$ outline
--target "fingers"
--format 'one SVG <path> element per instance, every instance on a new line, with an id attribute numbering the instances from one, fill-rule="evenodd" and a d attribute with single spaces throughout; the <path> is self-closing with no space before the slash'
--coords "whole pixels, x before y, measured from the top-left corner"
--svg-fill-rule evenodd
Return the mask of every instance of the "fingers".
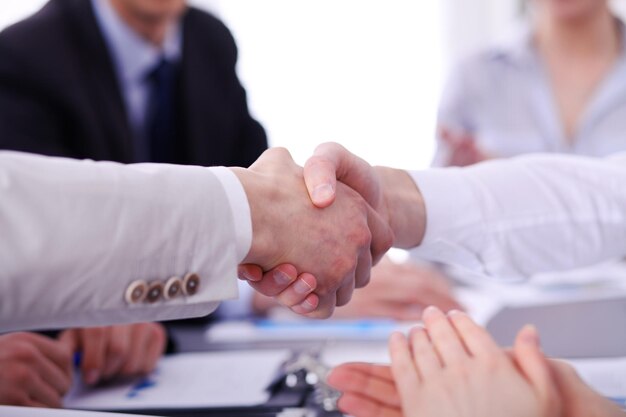
<path id="1" fill-rule="evenodd" d="M 54 364 L 45 358 L 39 357 L 30 364 L 36 372 L 38 376 L 33 384 L 37 389 L 31 394 L 36 394 L 33 398 L 46 403 L 50 403 L 50 399 L 64 395 L 69 389 L 71 385 L 71 377 L 69 377 L 59 368 Z"/>
<path id="2" fill-rule="evenodd" d="M 369 283 L 371 275 L 372 261 L 372 255 L 370 249 L 362 250 L 357 259 L 357 262 L 355 270 L 355 274 L 354 287 L 350 288 L 350 296 L 347 301 L 349 301 L 351 297 L 352 291 L 355 288 L 360 288 L 364 287 Z"/>
<path id="3" fill-rule="evenodd" d="M 299 305 L 305 301 L 308 295 L 314 291 L 317 285 L 315 277 L 308 273 L 303 273 L 297 277 L 290 286 L 275 297 L 279 303 L 288 307 L 293 307 Z"/>
<path id="4" fill-rule="evenodd" d="M 312 293 L 307 296 L 303 302 L 299 304 L 292 307 L 291 306 L 291 310 L 298 314 L 307 316 L 311 314 L 316 311 L 319 305 L 320 300 L 318 294 Z"/>
<path id="5" fill-rule="evenodd" d="M 485 329 L 475 323 L 467 314 L 456 311 L 449 313 L 449 319 L 452 324 L 461 338 L 469 353 L 475 356 L 484 356 L 488 357 L 497 354 L 501 351 L 499 347 Z"/>
<path id="6" fill-rule="evenodd" d="M 276 296 L 288 288 L 296 279 L 298 275 L 295 266 L 288 264 L 283 264 L 276 267 L 263 275 L 263 279 L 256 282 L 249 281 L 249 284 L 256 290 L 262 294 L 272 297 Z"/>
<path id="7" fill-rule="evenodd" d="M 351 300 L 354 289 L 354 284 L 351 278 L 343 283 L 336 292 L 337 296 L 336 306 L 343 306 L 347 304 Z"/>
<path id="8" fill-rule="evenodd" d="M 319 297 L 312 292 L 317 288 L 317 280 L 312 274 L 306 273 L 298 275 L 295 266 L 288 264 L 284 264 L 278 266 L 272 270 L 263 274 L 263 279 L 256 281 L 248 281 L 251 286 L 260 293 L 264 295 L 273 297 L 281 304 L 290 308 L 298 314 L 308 314 L 316 310 L 319 304 Z M 252 267 L 253 270 L 260 267 L 252 265 L 246 265 L 246 267 Z"/>
<path id="9" fill-rule="evenodd" d="M 418 373 L 413 360 L 407 339 L 403 334 L 396 332 L 390 337 L 389 348 L 391 359 L 391 369 L 396 382 L 396 386 L 404 403 L 414 395 L 418 388 L 420 382 Z"/>
<path id="10" fill-rule="evenodd" d="M 344 413 L 355 417 L 403 417 L 402 410 L 398 407 L 392 407 L 352 393 L 346 393 L 340 398 L 337 403 L 338 408 Z"/>
<path id="11" fill-rule="evenodd" d="M 328 378 L 329 384 L 344 393 L 338 402 L 339 409 L 344 413 L 358 417 L 402 417 L 399 398 L 389 366 L 376 365 L 361 363 L 354 363 L 341 365 L 332 370 Z"/>
<path id="12" fill-rule="evenodd" d="M 144 375 L 154 370 L 158 361 L 162 355 L 165 349 L 167 338 L 166 332 L 162 325 L 157 323 L 140 323 L 132 325 L 131 331 L 130 346 L 124 366 L 120 369 L 119 376 L 128 377 L 138 375 Z"/>
<path id="13" fill-rule="evenodd" d="M 338 374 L 344 376 L 356 373 L 366 374 L 379 379 L 385 380 L 390 383 L 393 383 L 393 377 L 390 366 L 386 365 L 382 365 L 360 362 L 354 362 L 350 363 L 344 363 L 334 368 L 329 375 L 328 381 L 331 385 L 335 386 L 331 380 L 335 381 L 338 376 L 333 374 Z"/>
<path id="14" fill-rule="evenodd" d="M 134 327 L 131 325 L 121 325 L 119 326 L 112 326 L 109 331 L 109 335 L 108 339 L 105 343 L 105 361 L 102 376 L 103 379 L 109 379 L 119 374 L 122 367 L 126 362 L 136 358 L 130 358 L 131 341 L 132 333 Z M 85 328 L 85 333 L 83 337 L 88 338 L 89 337 L 89 330 Z"/>
<path id="15" fill-rule="evenodd" d="M 431 306 L 426 309 L 423 314 L 423 320 L 428 331 L 429 336 L 440 360 L 444 366 L 449 365 L 454 365 L 459 363 L 468 357 L 467 353 L 459 336 L 445 315 L 438 309 Z"/>
<path id="16" fill-rule="evenodd" d="M 71 356 L 65 346 L 54 340 L 33 333 L 24 333 L 23 338 L 14 345 L 13 349 L 19 349 L 19 353 L 15 354 L 15 362 L 20 360 L 27 365 L 16 371 L 17 384 L 23 389 L 28 390 L 29 396 L 34 400 L 56 407 L 60 406 L 60 398 L 69 390 L 71 383 L 71 373 L 66 372 L 71 366 Z"/>
<path id="17" fill-rule="evenodd" d="M 55 340 L 33 333 L 13 333 L 1 336 L 0 357 L 0 403 L 10 405 L 20 405 L 24 406 L 41 405 L 48 407 L 60 407 L 62 396 L 69 390 L 71 382 L 71 375 L 66 371 L 71 365 L 71 355 L 67 346 Z"/>
<path id="18" fill-rule="evenodd" d="M 61 394 L 51 386 L 51 382 L 45 380 L 44 377 L 35 377 L 28 386 L 28 394 L 31 400 L 46 407 L 58 408 L 62 408 L 62 394 Z"/>
<path id="19" fill-rule="evenodd" d="M 371 252 L 371 259 L 370 266 L 378 263 L 393 244 L 394 240 L 394 235 L 389 223 L 385 221 L 381 215 L 368 205 L 367 208 L 367 221 L 371 236 L 370 250 Z"/>
<path id="20" fill-rule="evenodd" d="M 324 296 L 320 296 L 317 294 L 319 300 L 316 309 L 305 315 L 310 318 L 320 319 L 324 319 L 330 317 L 334 311 L 336 304 L 337 296 L 336 292 L 332 292 Z"/>
<path id="21" fill-rule="evenodd" d="M 317 147 L 312 157 L 305 163 L 304 170 L 305 183 L 313 204 L 319 207 L 326 207 L 334 202 L 337 179 L 355 190 L 374 208 L 378 207 L 380 196 L 380 183 L 374 170 L 367 162 L 346 150 L 343 146 L 336 143 L 324 143 Z"/>
<path id="22" fill-rule="evenodd" d="M 82 352 L 81 365 L 80 364 L 83 379 L 86 384 L 93 385 L 98 383 L 103 375 L 106 359 L 108 333 L 111 328 L 103 327 L 97 328 L 81 329 L 79 340 L 79 345 Z M 87 334 L 84 333 L 88 330 Z"/>
<path id="23" fill-rule="evenodd" d="M 165 332 L 160 324 L 152 323 L 138 323 L 138 324 L 82 329 L 76 329 L 63 333 L 59 339 L 68 346 L 73 346 L 74 350 L 82 353 L 80 366 L 83 378 L 86 384 L 93 385 L 103 380 L 146 373 L 152 370 L 163 352 L 166 342 Z"/>
<path id="24" fill-rule="evenodd" d="M 416 369 L 421 377 L 426 380 L 437 373 L 441 371 L 443 365 L 434 348 L 426 330 L 421 327 L 417 326 L 412 328 L 410 334 L 410 344 L 412 351 Z"/>
<path id="25" fill-rule="evenodd" d="M 251 264 L 244 264 L 238 266 L 238 275 L 239 279 L 240 279 L 252 282 L 256 282 L 261 281 L 264 275 L 262 268 L 260 266 Z"/>
<path id="26" fill-rule="evenodd" d="M 63 393 L 69 389 L 73 373 L 72 368 L 72 352 L 65 343 L 59 343 L 53 339 L 32 333 L 24 333 L 24 335 L 31 344 L 49 361 L 57 377 L 48 376 L 53 380 L 58 381 L 56 385 L 60 387 Z M 60 382 L 65 380 L 65 383 Z"/>
<path id="27" fill-rule="evenodd" d="M 163 355 L 165 351 L 167 343 L 167 334 L 165 329 L 161 324 L 155 323 L 149 323 L 149 327 L 147 330 L 149 333 L 148 344 L 145 351 L 143 365 L 140 371 L 143 375 L 152 372 L 156 367 L 159 360 Z"/>
<path id="28" fill-rule="evenodd" d="M 552 392 L 553 386 L 549 365 L 540 347 L 538 334 L 536 328 L 531 325 L 526 325 L 521 329 L 517 335 L 513 349 L 516 361 L 520 369 L 535 389 L 540 393 L 547 394 Z"/>
<path id="29" fill-rule="evenodd" d="M 143 328 L 135 328 L 130 335 L 130 340 L 128 354 L 123 366 L 120 371 L 120 376 L 132 376 L 141 374 L 143 370 L 143 362 L 144 360 L 143 355 L 150 343 L 150 334 Z"/>
<path id="30" fill-rule="evenodd" d="M 343 365 L 333 369 L 328 377 L 327 382 L 340 391 L 347 394 L 354 394 L 372 401 L 392 407 L 401 407 L 400 399 L 394 382 L 391 376 L 390 368 L 386 366 L 367 364 L 351 364 Z"/>

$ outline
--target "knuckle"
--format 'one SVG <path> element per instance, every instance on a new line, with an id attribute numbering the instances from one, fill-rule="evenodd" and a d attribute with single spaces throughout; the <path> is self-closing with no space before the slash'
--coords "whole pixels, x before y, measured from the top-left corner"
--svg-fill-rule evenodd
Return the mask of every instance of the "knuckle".
<path id="1" fill-rule="evenodd" d="M 340 282 L 337 282 L 338 286 L 342 283 L 346 276 L 354 270 L 356 266 L 356 258 L 348 256 L 340 256 L 335 263 L 335 270 L 340 278 Z"/>
<path id="2" fill-rule="evenodd" d="M 32 336 L 30 333 L 24 332 L 14 332 L 16 333 L 12 333 L 2 336 L 3 339 L 13 341 L 18 341 L 22 340 L 26 341 L 30 340 Z"/>
<path id="3" fill-rule="evenodd" d="M 167 340 L 167 336 L 165 328 L 161 325 L 156 323 L 151 323 L 151 335 L 158 343 L 165 344 L 166 340 Z"/>
<path id="4" fill-rule="evenodd" d="M 29 343 L 19 343 L 14 346 L 14 356 L 17 360 L 25 362 L 30 363 L 38 356 L 39 352 L 36 347 Z"/>
<path id="5" fill-rule="evenodd" d="M 125 355 L 126 353 L 126 349 L 127 349 L 125 344 L 121 339 L 117 338 L 112 338 L 109 342 L 107 349 L 109 357 L 110 356 L 121 357 Z"/>
<path id="6" fill-rule="evenodd" d="M 68 346 L 64 345 L 60 345 L 62 346 L 58 346 L 58 350 L 57 354 L 62 364 L 67 364 L 68 366 L 72 363 L 73 359 L 73 353 L 72 349 Z"/>
<path id="7" fill-rule="evenodd" d="M 17 366 L 12 369 L 12 378 L 15 383 L 15 385 L 24 387 L 32 385 L 34 381 L 34 375 L 30 367 L 24 366 Z"/>
<path id="8" fill-rule="evenodd" d="M 372 241 L 372 235 L 370 230 L 366 227 L 362 227 L 357 235 L 357 242 L 360 248 L 361 247 L 367 247 L 369 248 Z"/>

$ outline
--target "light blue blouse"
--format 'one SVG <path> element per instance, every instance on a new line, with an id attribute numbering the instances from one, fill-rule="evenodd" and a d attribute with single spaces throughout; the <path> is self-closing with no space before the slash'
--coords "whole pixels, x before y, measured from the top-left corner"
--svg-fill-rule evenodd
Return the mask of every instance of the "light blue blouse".
<path id="1" fill-rule="evenodd" d="M 595 92 L 577 127 L 573 141 L 566 138 L 547 74 L 533 44 L 530 31 L 526 31 L 507 44 L 483 51 L 470 57 L 455 69 L 444 92 L 439 111 L 437 124 L 451 129 L 473 133 L 482 148 L 489 153 L 502 158 L 531 152 L 553 152 L 597 156 L 605 156 L 626 149 L 626 53 L 624 49 L 614 67 Z M 440 145 L 433 164 L 440 165 L 446 153 L 445 145 Z M 622 49 L 626 44 L 624 25 L 620 22 L 622 37 Z"/>

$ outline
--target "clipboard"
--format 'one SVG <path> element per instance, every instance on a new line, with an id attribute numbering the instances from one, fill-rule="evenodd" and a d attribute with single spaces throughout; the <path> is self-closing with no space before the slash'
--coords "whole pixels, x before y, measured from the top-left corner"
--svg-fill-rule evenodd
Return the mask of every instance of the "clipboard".
<path id="1" fill-rule="evenodd" d="M 132 381 L 125 381 L 95 388 L 75 387 L 66 402 L 68 408 L 120 413 L 171 417 L 208 416 L 244 417 L 251 416 L 286 416 L 290 417 L 321 416 L 341 416 L 336 410 L 337 393 L 330 393 L 324 382 L 328 369 L 319 363 L 314 354 L 288 351 L 284 350 L 229 352 L 210 352 L 176 355 L 169 359 L 163 359 L 154 375 Z M 181 376 L 194 365 L 196 373 L 210 372 L 210 365 L 222 362 L 215 378 L 205 380 L 222 379 L 225 385 L 220 393 L 227 397 L 221 403 L 219 399 L 210 399 L 204 404 L 173 397 L 178 393 L 185 395 L 184 387 L 174 389 L 172 385 L 181 385 Z M 266 396 L 261 403 L 228 405 L 228 395 L 241 395 L 244 399 L 243 403 L 261 398 L 258 393 L 238 393 L 233 381 L 246 381 L 254 376 L 258 377 Z M 260 371 L 244 373 L 253 359 L 261 362 L 263 366 Z M 189 383 L 197 383 L 204 379 L 200 376 L 189 377 Z M 232 370 L 233 375 L 224 374 L 224 368 Z M 169 393 L 170 397 L 153 400 Z M 329 402 L 328 398 L 334 395 L 336 400 Z"/>

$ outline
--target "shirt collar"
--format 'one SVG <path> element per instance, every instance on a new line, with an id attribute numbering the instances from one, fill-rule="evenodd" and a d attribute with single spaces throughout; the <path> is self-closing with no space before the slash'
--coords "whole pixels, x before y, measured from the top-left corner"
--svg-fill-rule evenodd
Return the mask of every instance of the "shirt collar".
<path id="1" fill-rule="evenodd" d="M 110 0 L 91 0 L 96 18 L 98 24 L 111 53 L 119 77 L 125 83 L 141 82 L 147 74 L 163 57 L 173 62 L 180 60 L 182 45 L 182 34 L 180 21 L 176 23 L 166 34 L 162 47 L 157 47 L 145 40 L 124 22 L 110 4 Z"/>

